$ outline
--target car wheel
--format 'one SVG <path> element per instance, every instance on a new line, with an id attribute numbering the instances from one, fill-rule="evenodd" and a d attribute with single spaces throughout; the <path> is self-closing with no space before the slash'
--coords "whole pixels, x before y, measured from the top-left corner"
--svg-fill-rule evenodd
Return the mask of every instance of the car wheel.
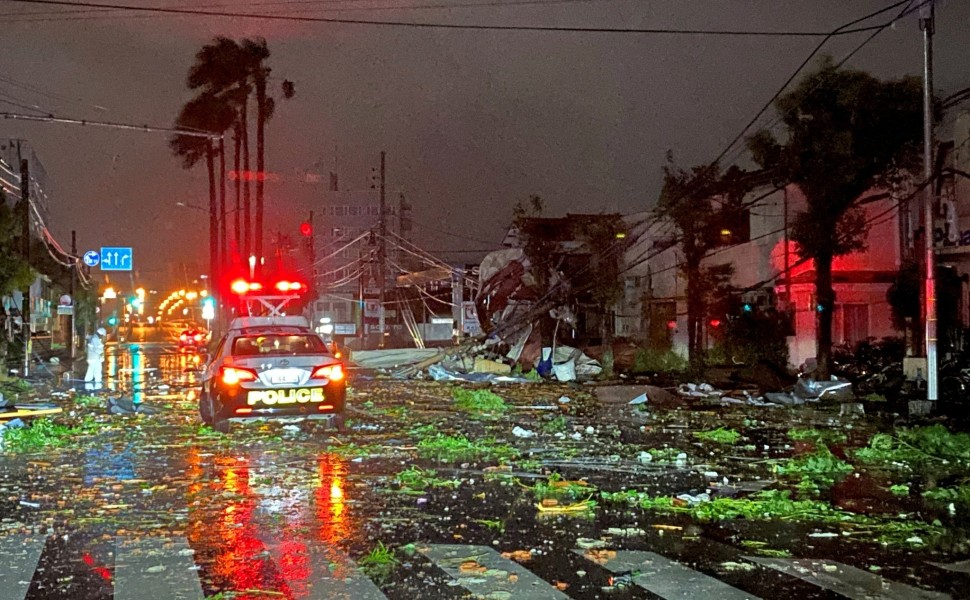
<path id="1" fill-rule="evenodd" d="M 213 424 L 215 413 L 214 402 L 210 395 L 206 394 L 200 398 L 200 404 L 199 409 L 201 420 L 206 424 L 211 426 Z"/>
<path id="2" fill-rule="evenodd" d="M 331 424 L 334 429 L 341 433 L 345 432 L 347 431 L 346 422 L 344 414 L 340 413 L 335 413 L 332 417 Z"/>

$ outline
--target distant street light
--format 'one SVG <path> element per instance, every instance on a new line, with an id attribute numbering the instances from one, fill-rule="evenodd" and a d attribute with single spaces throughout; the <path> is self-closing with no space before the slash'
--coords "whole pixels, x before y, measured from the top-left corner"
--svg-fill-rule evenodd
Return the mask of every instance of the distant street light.
<path id="1" fill-rule="evenodd" d="M 176 201 L 176 206 L 198 210 L 208 212 L 208 210 L 201 206 L 192 204 L 188 204 L 180 201 Z"/>

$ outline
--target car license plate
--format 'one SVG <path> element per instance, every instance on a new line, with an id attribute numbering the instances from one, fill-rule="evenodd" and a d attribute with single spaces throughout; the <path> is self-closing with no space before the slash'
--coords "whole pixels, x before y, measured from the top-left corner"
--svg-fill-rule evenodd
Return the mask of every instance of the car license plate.
<path id="1" fill-rule="evenodd" d="M 275 384 L 287 384 L 298 383 L 300 378 L 298 373 L 281 373 L 279 374 L 273 374 L 269 376 L 270 383 Z"/>

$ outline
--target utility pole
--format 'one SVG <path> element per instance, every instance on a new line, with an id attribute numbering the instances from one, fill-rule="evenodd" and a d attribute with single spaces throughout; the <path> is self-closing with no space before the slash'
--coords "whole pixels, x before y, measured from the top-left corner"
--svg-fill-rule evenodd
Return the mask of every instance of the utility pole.
<path id="1" fill-rule="evenodd" d="M 927 401 L 934 401 L 938 400 L 937 383 L 937 319 L 934 244 L 935 240 L 934 213 L 934 192 L 936 187 L 933 175 L 933 67 L 932 40 L 934 32 L 934 2 L 931 0 L 920 8 L 920 26 L 923 32 L 924 52 L 924 92 L 923 96 L 924 130 L 924 177 L 926 184 L 923 195 L 925 262 L 925 284 L 924 297 L 926 362 L 927 374 Z"/>
<path id="2" fill-rule="evenodd" d="M 386 237 L 387 233 L 386 226 L 385 183 L 385 162 L 386 152 L 381 150 L 380 158 L 379 219 L 379 248 L 378 252 L 379 264 L 379 321 L 378 327 L 379 335 L 379 348 L 384 348 L 385 344 L 385 301 L 386 273 Z"/>
<path id="3" fill-rule="evenodd" d="M 77 256 L 76 231 L 72 229 L 71 234 L 71 259 L 72 265 L 71 269 L 70 290 L 71 306 L 70 327 L 67 340 L 70 347 L 70 356 L 72 360 L 76 358 L 76 344 L 75 335 L 76 325 L 77 303 L 75 297 L 77 270 L 78 269 Z"/>
<path id="4" fill-rule="evenodd" d="M 29 165 L 27 159 L 21 158 L 20 169 L 21 182 L 22 224 L 22 251 L 25 262 L 29 268 L 30 262 L 30 188 Z M 26 378 L 29 374 L 29 370 L 31 347 L 31 306 L 30 297 L 32 284 L 28 284 L 23 294 L 21 314 L 22 320 L 22 334 L 24 338 L 24 353 L 23 374 Z M 18 143 L 18 155 L 19 153 L 19 141 Z"/>
<path id="5" fill-rule="evenodd" d="M 309 217 L 308 221 L 309 229 L 307 239 L 309 259 L 311 267 L 310 273 L 313 289 L 316 290 L 316 279 L 315 272 L 316 268 L 315 263 L 315 244 L 314 213 L 312 209 L 309 213 Z"/>

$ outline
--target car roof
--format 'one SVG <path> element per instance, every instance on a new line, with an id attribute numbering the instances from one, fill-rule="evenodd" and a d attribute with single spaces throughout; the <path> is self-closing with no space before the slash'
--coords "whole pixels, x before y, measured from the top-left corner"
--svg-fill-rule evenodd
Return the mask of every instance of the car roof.
<path id="1" fill-rule="evenodd" d="M 257 326 L 234 329 L 229 332 L 234 337 L 244 337 L 261 334 L 295 334 L 318 335 L 308 328 L 304 327 L 290 326 L 276 326 L 268 325 L 266 326 Z"/>
<path id="2" fill-rule="evenodd" d="M 305 317 L 297 315 L 288 315 L 286 316 L 258 316 L 238 317 L 233 319 L 229 327 L 230 330 L 244 330 L 254 328 L 280 326 L 285 326 L 293 328 L 299 328 L 310 331 L 309 322 Z"/>

